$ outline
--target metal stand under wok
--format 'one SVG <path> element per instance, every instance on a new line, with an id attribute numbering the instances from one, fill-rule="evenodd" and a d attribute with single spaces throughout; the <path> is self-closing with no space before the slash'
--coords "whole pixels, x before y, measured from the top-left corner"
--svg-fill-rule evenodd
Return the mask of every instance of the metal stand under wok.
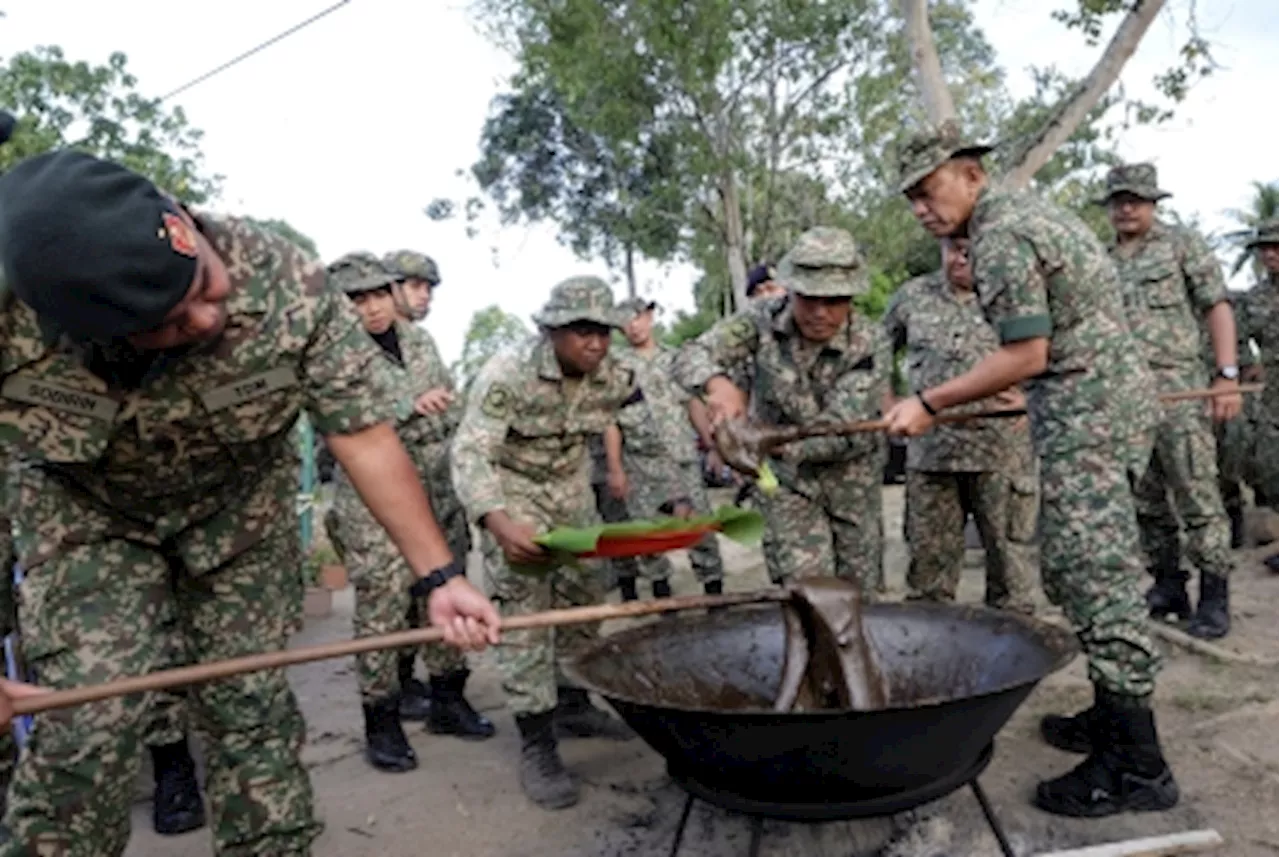
<path id="1" fill-rule="evenodd" d="M 973 764 L 921 788 L 870 798 L 806 803 L 756 799 L 740 795 L 723 786 L 709 785 L 690 772 L 668 765 L 668 771 L 674 782 L 686 791 L 687 795 L 668 857 L 677 857 L 695 800 L 700 800 L 723 809 L 747 816 L 751 824 L 748 857 L 758 857 L 765 818 L 806 824 L 886 817 L 912 809 L 945 796 L 967 785 L 972 791 L 1004 857 L 1016 857 L 1000 823 L 978 779 L 992 759 L 994 745 L 988 745 Z"/>

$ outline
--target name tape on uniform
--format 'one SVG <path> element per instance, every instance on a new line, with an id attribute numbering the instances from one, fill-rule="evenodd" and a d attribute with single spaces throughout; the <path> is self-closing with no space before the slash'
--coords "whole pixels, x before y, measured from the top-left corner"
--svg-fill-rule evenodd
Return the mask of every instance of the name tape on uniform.
<path id="1" fill-rule="evenodd" d="M 279 367 L 211 390 L 200 395 L 206 410 L 213 411 L 225 409 L 298 384 L 297 377 L 293 369 L 288 367 Z"/>
<path id="2" fill-rule="evenodd" d="M 113 420 L 120 408 L 120 404 L 112 398 L 60 385 L 43 379 L 21 375 L 10 375 L 0 387 L 0 394 L 5 398 L 33 405 L 41 406 L 108 421 Z"/>

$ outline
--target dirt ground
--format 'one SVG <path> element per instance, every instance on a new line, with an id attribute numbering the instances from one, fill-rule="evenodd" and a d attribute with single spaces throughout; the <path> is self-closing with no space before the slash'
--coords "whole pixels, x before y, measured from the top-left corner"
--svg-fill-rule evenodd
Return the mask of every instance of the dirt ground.
<path id="1" fill-rule="evenodd" d="M 531 806 L 520 794 L 516 772 L 519 742 L 488 656 L 477 657 L 468 696 L 497 723 L 499 735 L 479 745 L 430 735 L 417 725 L 405 726 L 421 760 L 418 771 L 397 775 L 378 773 L 364 763 L 357 694 L 350 660 L 304 665 L 289 673 L 309 725 L 305 754 L 325 829 L 315 848 L 316 857 L 359 857 L 363 855 L 655 857 L 668 854 L 685 795 L 666 778 L 661 758 L 639 741 L 620 744 L 589 740 L 563 743 L 565 761 L 583 782 L 583 800 L 573 809 L 551 814 Z M 980 780 L 1019 855 L 1202 828 L 1215 828 L 1228 842 L 1219 853 L 1247 857 L 1276 854 L 1280 841 L 1277 822 L 1277 667 L 1224 663 L 1170 646 L 1155 703 L 1165 747 L 1184 795 L 1175 811 L 1087 821 L 1062 820 L 1034 810 L 1028 799 L 1038 779 L 1068 770 L 1079 759 L 1044 745 L 1035 726 L 1043 713 L 1073 711 L 1088 704 L 1090 694 L 1082 659 L 1044 681 L 997 737 L 995 759 Z M 916 812 L 886 820 L 820 825 L 764 824 L 760 854 L 856 857 L 982 857 L 999 853 L 970 791 L 961 790 Z M 1260 564 L 1266 549 L 1240 550 L 1232 593 L 1233 630 L 1222 646 L 1275 663 L 1277 652 L 1277 580 Z M 750 832 L 748 819 L 695 803 L 681 852 L 684 857 L 734 857 L 747 854 Z M 140 784 L 128 857 L 208 855 L 208 830 L 166 840 L 151 833 L 149 783 Z M 886 488 L 887 572 L 891 599 L 902 594 L 906 559 L 901 537 L 901 488 Z M 338 593 L 333 616 L 309 622 L 294 644 L 303 645 L 350 636 L 351 592 Z M 766 583 L 760 552 L 724 544 L 731 590 L 757 589 Z M 961 600 L 981 600 L 979 557 L 971 551 Z M 677 593 L 698 591 L 686 564 L 678 559 Z"/>

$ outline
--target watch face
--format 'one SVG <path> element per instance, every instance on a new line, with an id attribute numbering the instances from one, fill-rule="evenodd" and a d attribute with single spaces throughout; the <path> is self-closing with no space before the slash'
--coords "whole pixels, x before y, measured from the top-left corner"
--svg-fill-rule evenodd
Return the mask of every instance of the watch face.
<path id="1" fill-rule="evenodd" d="M 1229 380 L 1236 380 L 1239 375 L 1239 369 L 1235 366 L 1227 366 L 1219 368 L 1218 372 L 1220 376 Z"/>

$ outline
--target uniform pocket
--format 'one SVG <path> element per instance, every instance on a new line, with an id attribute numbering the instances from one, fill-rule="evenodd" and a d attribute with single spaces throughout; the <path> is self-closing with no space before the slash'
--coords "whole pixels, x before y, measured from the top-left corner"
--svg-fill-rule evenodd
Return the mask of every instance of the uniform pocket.
<path id="1" fill-rule="evenodd" d="M 1039 511 L 1039 500 L 1038 481 L 1035 476 L 1023 475 L 1009 478 L 1007 501 L 1008 506 L 1007 521 L 1007 537 L 1010 541 L 1018 543 L 1030 543 L 1035 537 Z"/>

